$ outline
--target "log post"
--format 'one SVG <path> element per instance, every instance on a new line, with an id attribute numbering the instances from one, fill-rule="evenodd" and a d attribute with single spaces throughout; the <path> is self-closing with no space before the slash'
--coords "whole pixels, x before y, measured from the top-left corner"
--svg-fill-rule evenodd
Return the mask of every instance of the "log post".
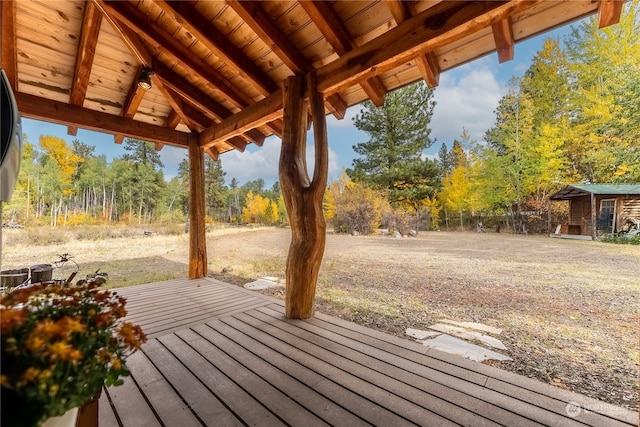
<path id="1" fill-rule="evenodd" d="M 204 168 L 203 151 L 200 149 L 197 137 L 189 141 L 190 188 L 189 231 L 189 279 L 195 279 L 207 276 L 206 230 L 205 225 L 205 205 L 204 182 Z"/>
<path id="2" fill-rule="evenodd" d="M 311 109 L 311 115 L 314 127 L 315 162 L 313 180 L 309 179 L 305 157 L 306 147 L 307 113 L 304 102 L 305 80 L 303 76 L 293 76 L 286 79 L 283 89 L 284 125 L 279 168 L 279 180 L 291 227 L 291 238 L 286 267 L 286 289 L 285 304 L 286 317 L 294 319 L 303 319 L 313 316 L 315 293 L 318 275 L 325 247 L 326 227 L 322 207 L 323 196 L 327 184 L 328 166 L 328 150 L 325 115 L 322 95 L 318 93 L 315 72 L 307 75 Z"/>

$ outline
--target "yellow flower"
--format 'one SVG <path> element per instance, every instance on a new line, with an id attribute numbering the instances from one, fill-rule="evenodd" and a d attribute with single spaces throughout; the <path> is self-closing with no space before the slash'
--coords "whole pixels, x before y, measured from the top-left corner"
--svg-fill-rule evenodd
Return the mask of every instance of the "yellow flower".
<path id="1" fill-rule="evenodd" d="M 50 378 L 51 378 L 52 374 L 51 370 L 47 369 L 45 369 L 38 375 L 38 379 L 40 383 L 44 383 L 45 382 Z"/>
<path id="2" fill-rule="evenodd" d="M 0 385 L 7 387 L 11 384 L 10 383 L 9 379 L 6 375 L 2 374 L 4 375 L 0 375 Z"/>
<path id="3" fill-rule="evenodd" d="M 65 317 L 59 321 L 63 330 L 65 330 L 65 336 L 69 336 L 73 333 L 84 333 L 87 329 L 86 325 L 76 319 L 75 319 L 69 317 Z"/>
<path id="4" fill-rule="evenodd" d="M 30 367 L 29 366 L 22 376 L 22 380 L 25 382 L 33 382 L 38 376 L 40 374 L 40 370 L 34 367 Z"/>
<path id="5" fill-rule="evenodd" d="M 63 360 L 69 360 L 69 354 L 73 351 L 73 347 L 63 341 L 58 341 L 53 343 L 49 348 L 51 355 L 51 360 L 54 360 L 59 357 Z"/>
<path id="6" fill-rule="evenodd" d="M 57 384 L 52 384 L 49 389 L 49 394 L 52 396 L 56 395 L 58 393 L 59 389 L 59 385 Z"/>
<path id="7" fill-rule="evenodd" d="M 43 335 L 46 337 L 51 336 L 55 336 L 61 333 L 62 329 L 60 324 L 50 319 L 45 319 L 38 323 L 35 328 L 35 332 Z"/>
<path id="8" fill-rule="evenodd" d="M 25 344 L 28 350 L 32 352 L 36 352 L 44 350 L 46 342 L 41 337 L 36 335 L 36 336 L 30 335 Z"/>
<path id="9" fill-rule="evenodd" d="M 118 358 L 112 358 L 111 361 L 112 367 L 116 370 L 120 370 L 122 367 L 122 361 Z"/>

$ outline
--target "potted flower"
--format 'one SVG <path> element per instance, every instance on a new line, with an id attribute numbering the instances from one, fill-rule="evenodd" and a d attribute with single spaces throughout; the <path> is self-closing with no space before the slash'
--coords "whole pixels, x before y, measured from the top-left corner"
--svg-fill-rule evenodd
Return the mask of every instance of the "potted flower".
<path id="1" fill-rule="evenodd" d="M 102 387 L 122 384 L 122 377 L 130 374 L 124 362 L 126 357 L 139 348 L 146 338 L 140 327 L 121 320 L 126 314 L 124 298 L 111 291 L 98 289 L 100 281 L 89 279 L 66 286 L 59 284 L 36 285 L 14 291 L 0 299 L 1 319 L 1 386 L 2 416 L 1 423 L 3 427 L 19 426 L 23 427 L 40 426 L 48 419 L 59 416 L 90 401 L 101 391 Z"/>

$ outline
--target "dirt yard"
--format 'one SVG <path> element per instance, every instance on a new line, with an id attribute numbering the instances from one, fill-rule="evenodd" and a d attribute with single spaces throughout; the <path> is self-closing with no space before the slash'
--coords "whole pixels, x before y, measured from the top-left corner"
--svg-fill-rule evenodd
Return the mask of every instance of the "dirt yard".
<path id="1" fill-rule="evenodd" d="M 638 411 L 638 394 L 640 355 L 640 253 L 639 247 L 553 239 L 545 237 L 498 234 L 423 232 L 417 237 L 403 238 L 329 235 L 317 291 L 316 310 L 406 338 L 405 328 L 424 329 L 442 319 L 482 323 L 503 329 L 500 337 L 514 362 L 491 362 L 495 366 Z M 92 241 L 71 241 L 55 246 L 21 247 L 17 231 L 10 230 L 3 251 L 3 269 L 44 262 L 62 251 L 73 253 L 82 268 L 81 273 L 99 268 L 109 273 L 112 287 L 186 276 L 188 236 L 158 236 Z M 283 277 L 289 238 L 288 230 L 261 230 L 242 229 L 208 233 L 209 275 L 239 285 L 264 276 Z M 282 298 L 283 290 L 266 290 L 267 294 Z"/>

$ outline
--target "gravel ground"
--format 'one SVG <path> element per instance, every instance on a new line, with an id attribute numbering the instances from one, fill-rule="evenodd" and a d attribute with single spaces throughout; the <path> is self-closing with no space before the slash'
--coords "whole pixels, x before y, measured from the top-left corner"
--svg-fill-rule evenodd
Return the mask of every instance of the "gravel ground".
<path id="1" fill-rule="evenodd" d="M 405 338 L 405 328 L 425 329 L 442 318 L 481 323 L 504 329 L 499 338 L 507 346 L 512 362 L 487 362 L 494 366 L 638 411 L 640 295 L 640 250 L 636 247 L 553 239 L 547 237 L 494 234 L 423 232 L 416 238 L 395 239 L 387 236 L 361 236 L 329 235 L 317 290 L 316 310 Z M 240 285 L 261 276 L 283 277 L 289 236 L 285 229 L 216 237 L 208 241 L 211 276 Z M 262 291 L 272 296 L 284 298 L 282 288 Z"/>

